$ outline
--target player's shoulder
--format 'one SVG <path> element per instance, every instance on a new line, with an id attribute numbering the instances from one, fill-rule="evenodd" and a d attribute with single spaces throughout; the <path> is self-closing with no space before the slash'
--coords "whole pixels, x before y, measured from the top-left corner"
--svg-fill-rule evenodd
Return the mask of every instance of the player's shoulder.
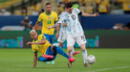
<path id="1" fill-rule="evenodd" d="M 43 13 L 40 13 L 39 16 L 44 16 L 45 15 L 44 11 Z"/>
<path id="2" fill-rule="evenodd" d="M 39 34 L 38 37 L 42 37 L 43 35 L 44 34 Z"/>
<path id="3" fill-rule="evenodd" d="M 44 34 L 40 34 L 39 33 L 38 38 L 42 39 L 46 37 L 45 36 Z"/>
<path id="4" fill-rule="evenodd" d="M 39 34 L 38 36 L 38 40 L 42 40 L 43 38 L 43 34 Z"/>
<path id="5" fill-rule="evenodd" d="M 52 14 L 57 15 L 57 12 L 53 11 L 52 10 Z"/>
<path id="6" fill-rule="evenodd" d="M 60 17 L 68 16 L 68 13 L 66 12 L 62 12 L 60 15 Z"/>
<path id="7" fill-rule="evenodd" d="M 72 12 L 76 13 L 80 13 L 80 9 L 76 8 L 73 8 Z"/>

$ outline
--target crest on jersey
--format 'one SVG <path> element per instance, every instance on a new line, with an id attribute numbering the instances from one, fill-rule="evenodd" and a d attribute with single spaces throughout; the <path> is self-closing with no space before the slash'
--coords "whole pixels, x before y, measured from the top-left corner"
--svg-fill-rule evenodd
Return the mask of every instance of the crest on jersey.
<path id="1" fill-rule="evenodd" d="M 76 18 L 76 16 L 75 15 L 71 15 L 72 19 L 75 20 Z"/>

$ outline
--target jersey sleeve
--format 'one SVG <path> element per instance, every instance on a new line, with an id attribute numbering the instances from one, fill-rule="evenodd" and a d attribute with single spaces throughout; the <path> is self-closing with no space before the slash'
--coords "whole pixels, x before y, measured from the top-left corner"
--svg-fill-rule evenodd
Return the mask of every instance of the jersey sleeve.
<path id="1" fill-rule="evenodd" d="M 40 14 L 37 21 L 40 22 L 44 19 L 41 18 L 43 18 L 43 14 Z"/>
<path id="2" fill-rule="evenodd" d="M 60 15 L 59 17 L 59 21 L 58 19 L 57 23 L 63 23 L 63 19 Z"/>
<path id="3" fill-rule="evenodd" d="M 58 15 L 59 14 L 55 13 L 55 21 L 59 20 L 58 19 Z"/>
<path id="4" fill-rule="evenodd" d="M 79 14 L 80 12 L 81 11 L 77 8 L 73 8 L 74 13 Z"/>
<path id="5" fill-rule="evenodd" d="M 32 46 L 32 51 L 35 52 L 39 51 L 38 50 L 38 46 L 36 45 L 32 45 L 31 48 Z"/>
<path id="6" fill-rule="evenodd" d="M 57 23 L 65 23 L 66 19 L 66 16 L 63 12 L 59 17 L 59 19 Z"/>

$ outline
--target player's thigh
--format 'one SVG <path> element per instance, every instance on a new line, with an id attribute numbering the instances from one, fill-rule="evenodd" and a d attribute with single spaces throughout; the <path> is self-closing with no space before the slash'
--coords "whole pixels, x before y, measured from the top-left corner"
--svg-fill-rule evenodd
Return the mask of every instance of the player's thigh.
<path id="1" fill-rule="evenodd" d="M 54 43 L 55 37 L 54 35 L 50 35 L 50 43 Z"/>
<path id="2" fill-rule="evenodd" d="M 50 46 L 46 51 L 46 53 L 44 54 L 50 55 L 54 55 L 54 52 Z"/>
<path id="3" fill-rule="evenodd" d="M 58 38 L 58 42 L 62 42 L 63 43 L 66 39 L 65 35 L 64 34 L 60 34 Z"/>
<path id="4" fill-rule="evenodd" d="M 86 44 L 86 40 L 85 36 L 78 36 L 77 38 L 76 36 L 76 41 L 80 47 L 81 47 L 81 46 Z"/>
<path id="5" fill-rule="evenodd" d="M 75 38 L 74 40 L 73 36 L 69 35 L 67 37 L 67 47 L 73 47 L 75 43 Z"/>

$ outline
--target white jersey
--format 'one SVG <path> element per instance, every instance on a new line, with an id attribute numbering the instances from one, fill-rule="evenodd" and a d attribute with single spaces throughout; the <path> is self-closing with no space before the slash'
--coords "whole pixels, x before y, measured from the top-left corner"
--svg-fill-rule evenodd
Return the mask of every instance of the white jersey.
<path id="1" fill-rule="evenodd" d="M 76 8 L 75 7 L 72 11 L 72 13 L 64 12 L 60 15 L 63 22 L 67 24 L 66 31 L 67 34 L 75 36 L 80 36 L 84 35 L 84 33 L 80 23 L 78 15 L 80 12 L 80 10 Z"/>
<path id="2" fill-rule="evenodd" d="M 67 46 L 73 46 L 75 43 L 76 42 L 80 45 L 85 44 L 86 43 L 86 39 L 84 35 L 84 33 L 79 20 L 78 15 L 80 12 L 80 10 L 78 9 L 73 9 L 72 13 L 64 12 L 60 15 L 60 19 L 59 19 L 58 23 L 61 23 L 60 32 L 59 36 L 58 41 L 62 42 L 66 40 L 67 40 Z M 68 25 L 66 26 L 65 28 L 62 24 L 64 23 Z"/>
<path id="3" fill-rule="evenodd" d="M 67 27 L 65 27 L 61 24 L 65 23 L 65 20 L 63 19 L 64 17 L 63 18 L 62 13 L 59 18 L 60 18 L 57 23 L 60 23 L 60 29 L 59 33 L 58 42 L 64 42 L 66 39 L 66 34 L 67 36 L 66 30 L 67 32 Z"/>

